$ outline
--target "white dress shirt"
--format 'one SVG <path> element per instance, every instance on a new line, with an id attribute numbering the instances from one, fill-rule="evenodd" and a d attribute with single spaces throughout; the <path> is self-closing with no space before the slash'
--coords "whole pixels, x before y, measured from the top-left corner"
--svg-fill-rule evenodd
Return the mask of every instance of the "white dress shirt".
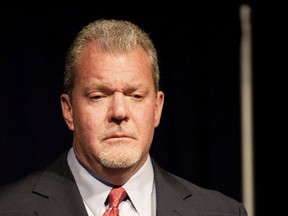
<path id="1" fill-rule="evenodd" d="M 156 198 L 154 180 L 154 174 L 150 156 L 148 158 L 144 164 L 123 186 L 128 194 L 129 198 L 125 200 L 120 203 L 119 208 L 120 215 L 131 216 L 152 216 L 156 215 Z M 74 152 L 73 147 L 69 151 L 67 159 L 68 163 L 76 182 L 83 200 L 85 206 L 89 216 L 102 216 L 106 209 L 105 201 L 112 187 L 112 186 L 105 184 L 99 180 L 95 174 L 93 174 L 80 164 Z"/>

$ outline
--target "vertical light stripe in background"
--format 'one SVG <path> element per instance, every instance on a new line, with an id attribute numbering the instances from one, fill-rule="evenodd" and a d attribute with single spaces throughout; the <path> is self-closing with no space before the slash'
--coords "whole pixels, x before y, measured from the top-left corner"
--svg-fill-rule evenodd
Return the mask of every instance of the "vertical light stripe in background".
<path id="1" fill-rule="evenodd" d="M 253 123 L 252 108 L 253 110 L 252 98 L 253 94 L 252 90 L 252 39 L 251 16 L 251 6 L 244 4 L 240 6 L 241 35 L 240 52 L 240 72 L 241 104 L 241 119 L 242 157 L 242 201 L 246 208 L 249 216 L 254 216 L 255 212 L 254 207 L 254 183 L 253 142 Z"/>

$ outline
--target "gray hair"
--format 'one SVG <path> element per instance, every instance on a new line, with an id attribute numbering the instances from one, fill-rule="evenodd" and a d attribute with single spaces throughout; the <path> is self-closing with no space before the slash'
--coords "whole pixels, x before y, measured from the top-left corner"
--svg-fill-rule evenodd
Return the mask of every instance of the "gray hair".
<path id="1" fill-rule="evenodd" d="M 68 95 L 72 96 L 73 87 L 74 87 L 76 67 L 78 63 L 80 55 L 84 48 L 87 43 L 92 42 L 96 42 L 103 51 L 110 52 L 125 52 L 131 50 L 139 45 L 147 52 L 152 68 L 152 74 L 156 93 L 159 89 L 159 81 L 160 77 L 157 53 L 153 43 L 151 39 L 147 33 L 143 31 L 140 27 L 128 21 L 109 19 L 111 20 L 100 19 L 90 23 L 81 30 L 77 35 L 70 47 L 67 54 L 65 67 L 64 78 L 64 90 Z"/>

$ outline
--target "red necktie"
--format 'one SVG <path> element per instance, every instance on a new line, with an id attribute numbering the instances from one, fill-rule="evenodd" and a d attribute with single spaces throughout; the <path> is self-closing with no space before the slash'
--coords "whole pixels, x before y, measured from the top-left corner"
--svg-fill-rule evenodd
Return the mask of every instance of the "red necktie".
<path id="1" fill-rule="evenodd" d="M 108 208 L 104 213 L 103 216 L 119 216 L 119 211 L 118 207 L 120 202 L 128 195 L 123 187 L 116 187 L 118 188 L 113 188 L 110 192 L 108 196 L 109 207 Z"/>

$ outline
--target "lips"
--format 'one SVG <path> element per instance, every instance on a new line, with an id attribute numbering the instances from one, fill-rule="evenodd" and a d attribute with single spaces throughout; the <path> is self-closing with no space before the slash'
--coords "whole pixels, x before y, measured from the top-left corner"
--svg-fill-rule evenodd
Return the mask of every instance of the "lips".
<path id="1" fill-rule="evenodd" d="M 109 137 L 108 138 L 108 139 L 115 138 L 131 138 L 129 136 L 125 135 L 113 135 Z"/>
<path id="2" fill-rule="evenodd" d="M 106 136 L 105 140 L 112 139 L 125 139 L 126 138 L 131 139 L 135 139 L 133 136 L 121 133 L 114 133 L 116 134 L 112 134 L 108 136 Z"/>

